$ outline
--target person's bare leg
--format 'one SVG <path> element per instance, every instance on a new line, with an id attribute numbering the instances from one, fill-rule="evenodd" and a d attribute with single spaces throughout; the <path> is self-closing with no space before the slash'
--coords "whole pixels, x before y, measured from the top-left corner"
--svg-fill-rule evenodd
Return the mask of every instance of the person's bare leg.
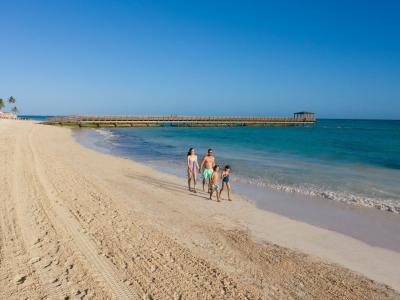
<path id="1" fill-rule="evenodd" d="M 224 188 L 225 182 L 222 182 L 222 184 L 221 188 L 219 192 L 219 193 L 221 197 L 221 194 Z"/>
<path id="2" fill-rule="evenodd" d="M 216 192 L 217 202 L 220 202 L 220 195 L 217 188 Z"/>
<path id="3" fill-rule="evenodd" d="M 188 170 L 188 190 L 191 191 L 191 177 L 192 177 L 190 172 Z"/>
<path id="4" fill-rule="evenodd" d="M 207 179 L 203 178 L 203 192 L 205 192 L 205 186 L 206 180 Z"/>
<path id="5" fill-rule="evenodd" d="M 188 190 L 191 191 L 191 178 L 188 178 Z"/>
<path id="6" fill-rule="evenodd" d="M 227 184 L 228 199 L 230 201 L 232 201 L 231 196 L 230 198 L 231 187 L 229 181 Z"/>
<path id="7" fill-rule="evenodd" d="M 197 193 L 197 174 L 195 173 L 193 174 L 194 188 L 194 193 Z"/>
<path id="8" fill-rule="evenodd" d="M 209 191 L 210 196 L 209 199 L 212 200 L 213 191 L 211 191 L 213 190 Z"/>

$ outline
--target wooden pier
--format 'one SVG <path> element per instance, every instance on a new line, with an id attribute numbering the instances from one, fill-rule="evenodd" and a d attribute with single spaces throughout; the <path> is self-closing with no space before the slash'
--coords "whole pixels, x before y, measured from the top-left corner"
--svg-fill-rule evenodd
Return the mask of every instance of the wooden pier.
<path id="1" fill-rule="evenodd" d="M 54 117 L 47 120 L 42 124 L 74 127 L 161 127 L 226 127 L 249 126 L 255 127 L 270 126 L 294 126 L 308 124 L 313 124 L 317 121 L 313 113 L 302 114 L 301 112 L 296 114 L 291 118 L 252 117 L 224 116 L 217 116 L 213 117 L 203 116 L 74 116 Z"/>

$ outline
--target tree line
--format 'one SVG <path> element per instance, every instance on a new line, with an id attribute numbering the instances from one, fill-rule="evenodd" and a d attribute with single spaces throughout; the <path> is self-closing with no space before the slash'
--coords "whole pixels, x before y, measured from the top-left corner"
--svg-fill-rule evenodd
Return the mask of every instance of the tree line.
<path id="1" fill-rule="evenodd" d="M 8 101 L 4 101 L 1 97 L 0 100 L 0 111 L 4 108 L 6 107 L 6 102 L 10 105 L 11 109 L 11 113 L 12 112 L 18 115 L 19 111 L 16 105 L 16 99 L 12 96 L 11 96 L 6 100 Z"/>

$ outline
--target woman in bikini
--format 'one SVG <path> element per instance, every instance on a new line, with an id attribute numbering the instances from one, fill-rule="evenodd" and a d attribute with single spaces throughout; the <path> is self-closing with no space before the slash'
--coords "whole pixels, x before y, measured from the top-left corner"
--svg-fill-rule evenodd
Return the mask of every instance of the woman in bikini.
<path id="1" fill-rule="evenodd" d="M 187 167 L 188 183 L 188 187 L 189 191 L 193 191 L 191 189 L 191 182 L 193 177 L 193 187 L 194 185 L 193 192 L 197 194 L 197 173 L 199 169 L 199 166 L 197 156 L 195 153 L 195 149 L 194 148 L 190 148 L 187 155 Z"/>

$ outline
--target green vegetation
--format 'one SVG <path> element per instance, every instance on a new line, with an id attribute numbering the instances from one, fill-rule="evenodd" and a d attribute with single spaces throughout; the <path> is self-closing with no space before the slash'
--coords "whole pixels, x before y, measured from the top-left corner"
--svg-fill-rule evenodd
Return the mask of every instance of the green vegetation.
<path id="1" fill-rule="evenodd" d="M 10 110 L 15 114 L 18 114 L 19 112 L 18 108 L 15 106 Z"/>
<path id="2" fill-rule="evenodd" d="M 8 103 L 11 104 L 15 104 L 16 103 L 16 99 L 12 96 L 11 95 L 8 99 Z"/>
<path id="3" fill-rule="evenodd" d="M 18 114 L 19 112 L 19 110 L 15 104 L 16 104 L 16 99 L 12 96 L 10 96 L 7 101 L 7 102 L 10 106 L 10 111 L 14 113 L 14 114 Z M 6 106 L 6 105 L 5 101 L 1 98 L 0 99 L 0 111 L 3 110 Z"/>

